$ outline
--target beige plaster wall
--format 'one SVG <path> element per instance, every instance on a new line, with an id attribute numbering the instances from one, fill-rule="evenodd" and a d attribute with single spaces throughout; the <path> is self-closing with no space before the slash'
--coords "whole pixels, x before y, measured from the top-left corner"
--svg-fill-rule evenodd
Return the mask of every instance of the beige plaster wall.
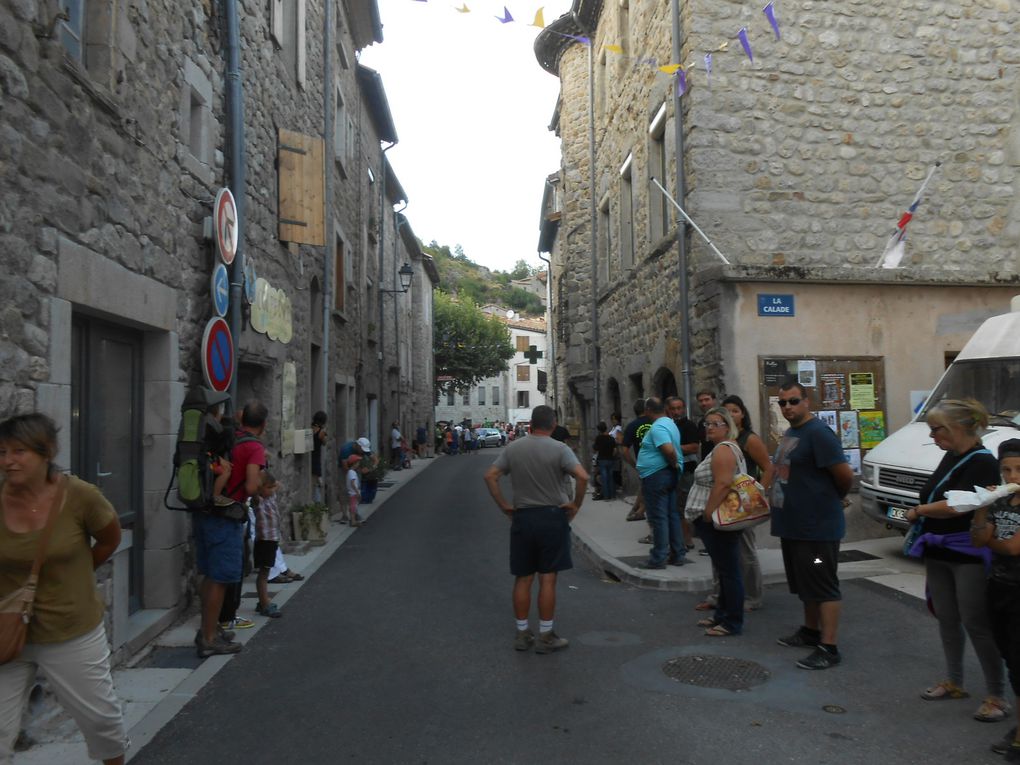
<path id="1" fill-rule="evenodd" d="M 845 284 L 787 284 L 752 282 L 724 283 L 720 311 L 720 340 L 726 392 L 742 396 L 756 424 L 760 424 L 758 358 L 807 356 L 830 357 L 877 356 L 884 357 L 888 427 L 890 432 L 903 426 L 910 420 L 910 390 L 930 390 L 944 370 L 946 352 L 958 352 L 985 318 L 1010 311 L 1010 299 L 1019 292 L 1015 287 L 924 286 Z M 760 293 L 795 295 L 795 317 L 758 317 L 756 296 Z"/>

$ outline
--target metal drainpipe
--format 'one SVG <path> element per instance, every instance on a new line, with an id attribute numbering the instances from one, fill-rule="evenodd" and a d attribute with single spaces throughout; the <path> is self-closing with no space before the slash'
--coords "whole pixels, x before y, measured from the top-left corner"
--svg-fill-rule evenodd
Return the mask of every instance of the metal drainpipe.
<path id="1" fill-rule="evenodd" d="M 581 22 L 577 12 L 572 10 L 572 17 L 576 25 L 589 36 L 588 55 L 589 170 L 590 198 L 590 265 L 591 297 L 593 405 L 591 422 L 589 422 L 590 434 L 594 438 L 600 410 L 599 340 L 597 282 L 597 226 L 596 181 L 595 118 L 594 55 L 594 30 L 587 29 Z"/>
<path id="2" fill-rule="evenodd" d="M 334 19 L 334 0 L 324 0 L 325 19 L 324 42 L 324 139 L 326 144 L 325 159 L 325 236 L 324 281 L 322 315 L 322 346 L 320 359 L 322 366 L 322 396 L 317 408 L 330 414 L 328 404 L 330 400 L 331 318 L 334 285 L 333 268 L 333 259 L 330 255 L 331 248 L 335 246 L 332 213 L 334 160 L 335 144 L 333 139 L 335 111 L 332 62 Z M 325 486 L 330 486 L 331 460 L 322 460 L 323 481 Z"/>
<path id="3" fill-rule="evenodd" d="M 395 331 L 394 335 L 396 359 L 398 369 L 397 380 L 397 407 L 396 418 L 401 426 L 401 433 L 404 434 L 404 422 L 402 418 L 402 384 L 401 377 L 403 370 L 401 362 L 400 349 L 399 314 L 398 305 L 400 293 L 392 293 L 394 301 L 394 323 Z M 398 259 L 398 243 L 400 235 L 400 220 L 398 216 L 407 208 L 408 203 L 405 199 L 403 205 L 399 210 L 394 210 L 394 239 L 393 250 L 394 254 L 393 265 L 393 288 L 396 289 L 399 283 L 396 271 L 396 263 Z"/>
<path id="4" fill-rule="evenodd" d="M 240 38 L 237 0 L 224 0 L 224 18 L 226 29 L 226 72 L 227 128 L 230 151 L 229 165 L 230 189 L 235 201 L 237 216 L 237 249 L 230 273 L 230 297 L 229 326 L 234 345 L 233 365 L 227 406 L 234 410 L 237 406 L 239 340 L 242 326 L 241 300 L 244 280 L 245 203 L 246 170 L 244 151 L 244 132 L 243 99 L 240 70 Z"/>
<path id="5" fill-rule="evenodd" d="M 554 411 L 557 411 L 558 391 L 556 387 L 556 365 L 554 332 L 552 324 L 552 295 L 553 277 L 551 265 L 551 258 L 545 257 L 539 251 L 538 258 L 547 263 L 547 313 L 549 317 L 547 324 L 547 348 L 549 357 L 551 372 L 552 394 L 551 398 Z"/>
<path id="6" fill-rule="evenodd" d="M 689 296 L 688 257 L 686 242 L 687 223 L 678 215 L 677 220 L 677 234 L 681 327 L 681 369 L 683 395 L 688 408 L 692 407 L 693 383 L 693 373 L 691 357 L 691 344 Z M 672 87 L 673 93 L 676 176 L 676 199 L 681 206 L 685 206 L 686 186 L 684 160 L 684 144 L 682 107 L 679 91 L 675 82 Z M 672 62 L 681 63 L 681 28 L 679 0 L 671 0 L 672 30 Z"/>
<path id="7" fill-rule="evenodd" d="M 379 231 L 379 249 L 376 291 L 378 296 L 378 309 L 379 331 L 377 347 L 378 351 L 378 365 L 379 375 L 378 438 L 380 444 L 373 445 L 377 450 L 381 448 L 381 444 L 384 439 L 384 423 L 386 419 L 383 393 L 386 383 L 385 373 L 384 334 L 384 301 L 383 284 L 384 268 L 385 216 L 384 212 L 386 201 L 386 153 L 396 145 L 395 140 L 383 149 L 380 164 L 380 199 L 378 227 Z M 376 451 L 377 456 L 383 452 Z"/>

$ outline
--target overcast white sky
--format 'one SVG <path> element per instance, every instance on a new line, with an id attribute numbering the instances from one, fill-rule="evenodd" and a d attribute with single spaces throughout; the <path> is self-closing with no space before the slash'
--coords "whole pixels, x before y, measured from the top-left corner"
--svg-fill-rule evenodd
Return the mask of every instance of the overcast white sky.
<path id="1" fill-rule="evenodd" d="M 509 271 L 519 258 L 541 266 L 537 253 L 541 199 L 545 177 L 559 168 L 559 140 L 548 129 L 558 92 L 558 79 L 540 68 L 532 48 L 539 29 L 530 26 L 542 1 L 528 0 L 526 5 L 505 0 L 515 22 L 502 25 L 494 16 L 503 12 L 504 0 L 428 0 L 379 0 L 385 39 L 362 52 L 361 62 L 381 73 L 400 142 L 387 154 L 410 201 L 406 213 L 415 232 L 426 244 L 432 240 L 453 247 L 460 243 L 469 259 L 493 269 Z M 570 9 L 570 0 L 553 0 L 543 5 L 546 24 Z M 454 9 L 466 3 L 471 13 L 459 13 Z"/>

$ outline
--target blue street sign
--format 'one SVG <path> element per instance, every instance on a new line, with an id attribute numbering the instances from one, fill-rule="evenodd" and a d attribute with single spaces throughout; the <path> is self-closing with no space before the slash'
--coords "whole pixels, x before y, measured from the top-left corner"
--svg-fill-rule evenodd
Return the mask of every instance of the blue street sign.
<path id="1" fill-rule="evenodd" d="M 214 310 L 218 316 L 225 316 L 229 307 L 229 293 L 230 289 L 228 273 L 226 266 L 222 263 L 217 263 L 213 271 L 211 282 L 211 292 Z"/>
<path id="2" fill-rule="evenodd" d="M 795 306 L 794 295 L 790 294 L 757 294 L 758 316 L 773 317 L 791 317 L 795 315 Z"/>

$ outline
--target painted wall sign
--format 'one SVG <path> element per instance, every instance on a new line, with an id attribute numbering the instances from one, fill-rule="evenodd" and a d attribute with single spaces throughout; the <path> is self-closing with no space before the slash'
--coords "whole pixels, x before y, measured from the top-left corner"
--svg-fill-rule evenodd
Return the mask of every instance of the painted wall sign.
<path id="1" fill-rule="evenodd" d="M 794 295 L 790 294 L 757 294 L 758 310 L 758 315 L 768 317 L 791 317 L 795 315 L 795 304 Z"/>
<path id="2" fill-rule="evenodd" d="M 226 321 L 220 317 L 213 317 L 207 324 L 204 332 L 201 349 L 202 364 L 203 372 L 207 385 L 215 391 L 223 392 L 229 388 L 233 372 L 234 347 L 231 334 Z"/>
<path id="3" fill-rule="evenodd" d="M 282 290 L 274 288 L 262 277 L 256 279 L 255 292 L 255 300 L 251 308 L 250 324 L 255 331 L 266 335 L 271 339 L 286 344 L 291 340 L 293 333 L 293 311 L 290 298 Z"/>
<path id="4" fill-rule="evenodd" d="M 211 291 L 213 307 L 217 315 L 222 317 L 225 316 L 229 307 L 229 279 L 226 266 L 221 263 L 217 263 L 213 270 L 211 281 Z"/>
<path id="5" fill-rule="evenodd" d="M 229 189 L 221 188 L 217 195 L 214 205 L 214 229 L 218 251 L 224 263 L 229 266 L 233 261 L 236 254 L 238 237 L 237 224 L 237 213 L 235 201 Z"/>

